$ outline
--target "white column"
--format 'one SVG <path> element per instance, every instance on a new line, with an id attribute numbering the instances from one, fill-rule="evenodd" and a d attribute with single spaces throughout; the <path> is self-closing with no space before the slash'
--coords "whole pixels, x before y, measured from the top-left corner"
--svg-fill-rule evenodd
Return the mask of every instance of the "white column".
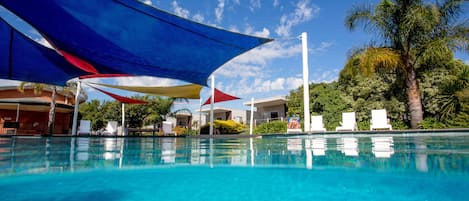
<path id="1" fill-rule="evenodd" d="M 75 96 L 75 102 L 74 111 L 72 127 L 72 136 L 76 136 L 77 134 L 77 121 L 78 115 L 79 101 L 79 97 L 81 90 L 81 82 L 79 81 L 77 81 L 77 90 Z"/>
<path id="2" fill-rule="evenodd" d="M 304 99 L 304 131 L 309 133 L 310 129 L 310 121 L 309 102 L 310 104 L 309 95 L 309 81 L 308 58 L 307 37 L 307 33 L 303 32 L 301 36 L 302 42 L 302 46 L 303 66 L 303 85 L 304 91 L 303 89 Z"/>
<path id="3" fill-rule="evenodd" d="M 201 113 L 202 105 L 202 98 L 200 98 L 199 101 L 199 121 L 198 125 L 199 129 L 198 127 L 199 131 L 198 133 L 199 135 L 201 134 L 201 130 L 202 122 L 201 123 L 202 115 L 202 111 Z"/>
<path id="4" fill-rule="evenodd" d="M 18 126 L 18 128 L 15 128 L 15 132 L 14 135 L 18 134 L 17 133 L 17 129 L 18 130 L 20 124 L 19 123 L 19 115 L 20 103 L 17 103 L 17 108 L 16 119 L 16 123 Z"/>
<path id="5" fill-rule="evenodd" d="M 250 121 L 250 135 L 254 134 L 253 133 L 253 125 L 254 121 L 253 116 L 254 110 L 253 112 L 254 106 L 254 98 L 251 98 L 251 106 Z"/>
<path id="6" fill-rule="evenodd" d="M 122 112 L 121 127 L 121 136 L 124 136 L 125 132 L 124 133 L 125 127 L 125 104 L 123 103 L 121 103 Z"/>
<path id="7" fill-rule="evenodd" d="M 211 82 L 211 96 L 210 113 L 210 122 L 209 135 L 212 136 L 213 134 L 213 120 L 214 116 L 213 112 L 214 108 L 214 104 L 215 88 L 215 77 L 216 76 L 212 75 Z"/>

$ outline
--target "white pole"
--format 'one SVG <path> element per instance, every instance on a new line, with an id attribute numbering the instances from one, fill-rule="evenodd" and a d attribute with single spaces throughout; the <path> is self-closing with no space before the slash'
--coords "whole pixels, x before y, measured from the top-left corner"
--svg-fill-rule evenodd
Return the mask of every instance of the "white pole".
<path id="1" fill-rule="evenodd" d="M 254 110 L 253 112 L 254 108 L 254 98 L 251 98 L 251 106 L 250 121 L 250 135 L 254 134 L 253 133 L 253 125 L 254 121 L 253 116 Z"/>
<path id="2" fill-rule="evenodd" d="M 79 101 L 79 97 L 81 89 L 81 82 L 79 81 L 77 81 L 77 90 L 75 96 L 75 100 L 74 113 L 73 117 L 72 132 L 72 136 L 76 136 L 77 134 L 77 123 L 78 113 Z"/>
<path id="3" fill-rule="evenodd" d="M 303 32 L 301 36 L 302 42 L 302 46 L 303 66 L 303 85 L 304 91 L 303 89 L 304 99 L 304 131 L 309 133 L 310 129 L 310 123 L 309 102 L 310 104 L 309 95 L 309 83 L 308 58 L 307 37 L 307 33 Z"/>
<path id="4" fill-rule="evenodd" d="M 202 106 L 202 98 L 200 98 L 199 101 L 199 121 L 198 126 L 199 132 L 198 132 L 200 136 L 201 132 L 202 121 L 201 123 L 202 116 L 202 111 L 201 113 Z"/>
<path id="5" fill-rule="evenodd" d="M 211 97 L 210 114 L 210 124 L 209 135 L 212 136 L 213 134 L 213 120 L 214 116 L 213 112 L 214 108 L 214 104 L 215 88 L 215 77 L 216 76 L 212 75 L 211 82 Z"/>
<path id="6" fill-rule="evenodd" d="M 19 115 L 20 103 L 17 103 L 17 108 L 16 119 L 16 123 L 18 127 L 15 126 L 15 131 L 14 135 L 18 134 L 17 133 L 18 128 L 19 130 Z"/>
<path id="7" fill-rule="evenodd" d="M 122 113 L 121 128 L 121 136 L 124 136 L 125 132 L 124 133 L 125 125 L 125 104 L 123 103 L 121 103 Z"/>

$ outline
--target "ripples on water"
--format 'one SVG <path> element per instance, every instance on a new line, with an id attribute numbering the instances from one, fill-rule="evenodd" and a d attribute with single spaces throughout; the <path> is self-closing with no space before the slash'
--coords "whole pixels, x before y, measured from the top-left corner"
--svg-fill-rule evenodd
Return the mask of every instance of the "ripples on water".
<path id="1" fill-rule="evenodd" d="M 469 194 L 469 135 L 457 136 L 375 136 L 355 137 L 351 135 L 331 137 L 309 135 L 305 136 L 223 139 L 179 138 L 38 138 L 30 137 L 0 138 L 0 192 L 3 200 L 206 200 L 296 200 L 465 200 Z"/>
<path id="2" fill-rule="evenodd" d="M 276 137 L 228 139 L 170 138 L 70 138 L 63 137 L 53 138 L 25 138 L 21 137 L 13 138 L 0 138 L 0 174 L 9 174 L 55 171 L 73 171 L 83 169 L 169 166 L 180 165 L 215 166 L 249 166 L 311 168 L 343 167 L 350 168 L 398 169 L 414 170 L 425 172 L 431 171 L 448 172 L 467 172 L 469 167 L 469 136 L 445 137 L 418 136 L 414 137 L 381 136 L 373 137 L 334 137 L 299 136 L 290 138 L 282 137 Z"/>

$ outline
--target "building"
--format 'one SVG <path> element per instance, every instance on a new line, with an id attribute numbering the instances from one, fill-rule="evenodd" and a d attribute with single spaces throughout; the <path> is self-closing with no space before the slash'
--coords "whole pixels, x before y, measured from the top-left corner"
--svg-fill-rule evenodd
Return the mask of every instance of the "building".
<path id="1" fill-rule="evenodd" d="M 43 134 L 47 133 L 47 129 L 52 91 L 50 89 L 44 88 L 41 93 L 35 95 L 33 88 L 26 88 L 23 93 L 19 92 L 16 86 L 10 86 L 8 87 L 0 87 L 0 135 L 5 134 Z M 54 134 L 70 134 L 71 132 L 72 118 L 74 107 L 75 98 L 73 93 L 66 92 L 57 90 L 56 99 L 56 108 L 55 115 Z M 80 102 L 84 102 L 87 98 L 84 96 L 80 96 Z"/>
<path id="2" fill-rule="evenodd" d="M 218 107 L 214 107 L 214 120 L 233 120 L 239 123 L 243 124 L 247 124 L 249 121 L 248 116 L 249 118 L 250 111 L 237 109 L 227 108 Z M 203 122 L 210 122 L 210 107 L 207 107 L 198 112 L 203 112 L 205 119 L 201 121 Z"/>
<path id="3" fill-rule="evenodd" d="M 256 100 L 254 102 L 254 107 L 256 108 L 254 113 L 254 117 L 255 125 L 275 120 L 279 120 L 282 121 L 286 119 L 288 109 L 286 105 L 286 98 L 284 97 L 278 96 L 280 97 L 274 97 Z M 251 106 L 251 101 L 250 101 L 242 103 L 246 106 Z"/>

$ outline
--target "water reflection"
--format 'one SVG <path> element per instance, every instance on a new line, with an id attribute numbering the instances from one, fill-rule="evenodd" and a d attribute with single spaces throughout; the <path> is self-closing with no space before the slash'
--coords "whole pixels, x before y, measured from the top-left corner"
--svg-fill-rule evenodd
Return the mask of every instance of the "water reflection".
<path id="1" fill-rule="evenodd" d="M 376 158 L 390 158 L 393 153 L 394 155 L 393 141 L 393 137 L 373 137 L 371 138 L 372 142 L 372 147 L 373 145 L 372 151 Z"/>
<path id="2" fill-rule="evenodd" d="M 312 169 L 319 167 L 374 168 L 384 170 L 411 170 L 423 172 L 469 172 L 469 136 L 457 137 L 341 137 L 336 138 L 328 137 L 306 136 L 293 138 L 269 138 L 217 139 L 185 138 L 28 138 L 22 137 L 0 138 L 0 174 L 32 173 L 50 171 L 72 171 L 84 169 L 107 168 L 126 168 L 146 166 L 175 165 L 192 165 L 215 166 L 225 165 L 244 166 L 285 166 Z"/>
<path id="3" fill-rule="evenodd" d="M 347 156 L 358 156 L 358 139 L 354 137 L 345 137 L 343 138 L 338 138 L 337 141 L 337 149 L 343 153 Z"/>

